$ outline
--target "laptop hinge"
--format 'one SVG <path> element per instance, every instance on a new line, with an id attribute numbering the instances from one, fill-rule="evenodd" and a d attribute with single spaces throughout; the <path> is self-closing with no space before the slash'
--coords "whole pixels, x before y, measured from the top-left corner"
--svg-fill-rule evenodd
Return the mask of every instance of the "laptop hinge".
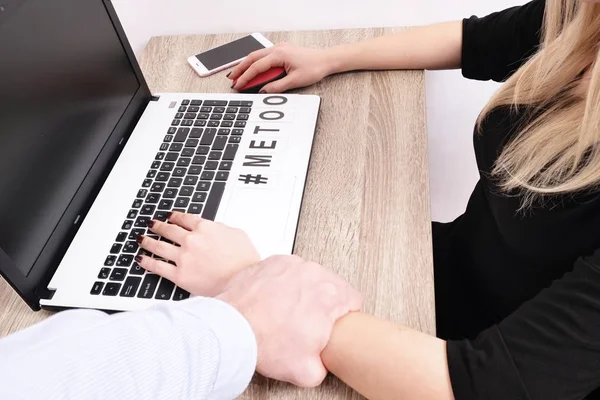
<path id="1" fill-rule="evenodd" d="M 51 300 L 55 294 L 56 293 L 56 289 L 53 289 L 44 288 L 37 290 L 39 298 L 42 299 L 47 300 Z"/>
<path id="2" fill-rule="evenodd" d="M 158 101 L 160 98 L 160 96 L 152 95 L 151 97 L 151 101 Z"/>

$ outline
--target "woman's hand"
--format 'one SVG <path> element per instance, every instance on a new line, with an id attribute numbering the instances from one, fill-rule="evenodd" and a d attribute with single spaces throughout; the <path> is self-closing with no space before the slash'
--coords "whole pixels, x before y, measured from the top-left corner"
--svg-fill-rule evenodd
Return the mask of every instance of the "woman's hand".
<path id="1" fill-rule="evenodd" d="M 304 87 L 314 84 L 330 74 L 332 63 L 326 50 L 297 47 L 283 43 L 272 47 L 256 51 L 250 54 L 237 66 L 233 70 L 227 77 L 232 80 L 239 79 L 233 89 L 242 87 L 257 75 L 274 67 L 283 67 L 287 73 L 286 77 L 268 84 L 262 88 L 261 93 L 281 93 L 290 89 Z"/>
<path id="2" fill-rule="evenodd" d="M 156 234 L 173 242 L 174 244 L 142 236 L 137 239 L 142 248 L 170 262 L 166 262 L 146 256 L 139 256 L 135 259 L 142 267 L 167 279 L 194 295 L 215 296 L 221 293 L 231 278 L 243 269 L 260 262 L 260 256 L 247 235 L 241 230 L 229 227 L 223 224 L 202 219 L 196 215 L 173 212 L 169 218 L 169 223 L 152 220 L 149 225 L 150 230 Z"/>

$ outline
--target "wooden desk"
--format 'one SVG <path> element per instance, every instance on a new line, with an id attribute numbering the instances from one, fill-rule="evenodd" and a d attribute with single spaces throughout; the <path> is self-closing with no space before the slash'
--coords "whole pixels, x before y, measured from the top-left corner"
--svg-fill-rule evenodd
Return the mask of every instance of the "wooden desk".
<path id="1" fill-rule="evenodd" d="M 430 334 L 435 334 L 433 273 L 432 266 L 424 75 L 421 71 L 405 72 L 358 72 L 331 77 L 316 85 L 296 92 L 321 95 L 323 101 L 302 210 L 295 253 L 331 268 L 348 280 L 365 295 L 365 311 Z M 187 64 L 186 57 L 236 38 L 241 35 L 216 35 L 218 36 L 157 37 L 152 39 L 141 56 L 142 69 L 153 92 L 230 92 L 230 83 L 222 73 L 208 78 L 199 78 Z M 314 390 L 299 390 L 290 386 L 257 377 L 244 397 L 250 399 L 342 399 L 359 397 L 335 378 L 329 378 L 322 387 Z M 387 29 L 273 33 L 266 35 L 274 42 L 287 42 L 304 46 L 328 46 L 345 42 L 351 42 L 392 32 Z M 0 282 L 0 337 L 47 317 L 47 312 L 32 313 L 13 293 L 5 283 Z"/>

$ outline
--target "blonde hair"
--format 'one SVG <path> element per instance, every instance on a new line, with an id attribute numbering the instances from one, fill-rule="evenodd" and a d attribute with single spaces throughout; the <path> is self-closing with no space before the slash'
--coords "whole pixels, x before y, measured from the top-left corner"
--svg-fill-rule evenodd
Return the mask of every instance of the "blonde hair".
<path id="1" fill-rule="evenodd" d="M 545 196 L 577 192 L 597 189 L 600 185 L 600 67 L 600 54 L 598 50 L 600 43 L 600 9 L 597 4 L 583 3 L 578 0 L 547 0 L 545 11 L 540 50 L 511 76 L 485 107 L 478 120 L 478 126 L 496 107 L 509 106 L 514 111 L 527 107 L 527 118 L 519 128 L 518 132 L 502 151 L 497 160 L 492 171 L 492 176 L 498 179 L 501 190 L 507 193 L 517 193 L 522 196 L 521 208 L 528 207 Z M 589 77 L 589 85 L 582 94 L 580 87 L 584 74 Z"/>

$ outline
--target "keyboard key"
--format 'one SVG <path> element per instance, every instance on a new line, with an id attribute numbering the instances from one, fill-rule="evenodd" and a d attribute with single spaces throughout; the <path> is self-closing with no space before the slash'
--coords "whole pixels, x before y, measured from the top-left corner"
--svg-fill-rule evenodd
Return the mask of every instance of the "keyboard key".
<path id="1" fill-rule="evenodd" d="M 191 214 L 195 214 L 197 215 L 201 214 L 203 206 L 201 205 L 203 204 L 191 203 L 187 211 L 187 213 Z"/>
<path id="2" fill-rule="evenodd" d="M 227 142 L 228 137 L 226 136 L 217 136 L 213 143 L 212 150 L 224 150 L 225 146 Z"/>
<path id="3" fill-rule="evenodd" d="M 231 121 L 235 120 L 236 115 L 234 114 L 225 114 L 223 118 L 226 121 Z"/>
<path id="4" fill-rule="evenodd" d="M 191 158 L 183 157 L 179 159 L 177 163 L 177 166 L 182 167 L 187 167 L 189 166 L 191 162 Z M 197 139 L 193 139 L 191 140 L 195 140 Z"/>
<path id="5" fill-rule="evenodd" d="M 145 189 L 140 189 L 137 194 L 137 198 L 141 198 L 141 199 L 145 198 L 148 193 L 149 192 Z"/>
<path id="6" fill-rule="evenodd" d="M 231 121 L 227 121 L 225 120 L 221 122 L 220 126 L 224 128 L 229 128 L 233 126 L 233 122 Z"/>
<path id="7" fill-rule="evenodd" d="M 208 107 L 204 106 L 200 108 L 200 112 L 203 113 L 211 113 L 212 111 L 212 107 Z"/>
<path id="8" fill-rule="evenodd" d="M 218 171 L 215 178 L 216 181 L 227 181 L 227 180 L 229 176 L 229 172 L 223 171 Z"/>
<path id="9" fill-rule="evenodd" d="M 202 127 L 206 126 L 206 121 L 202 120 L 198 120 L 198 119 L 194 122 L 194 126 L 198 127 Z"/>
<path id="10" fill-rule="evenodd" d="M 186 168 L 182 167 L 177 167 L 173 172 L 173 177 L 182 177 L 186 175 Z"/>
<path id="11" fill-rule="evenodd" d="M 195 165 L 201 165 L 205 163 L 206 161 L 206 156 L 195 156 L 192 160 L 192 164 Z"/>
<path id="12" fill-rule="evenodd" d="M 220 124 L 219 120 L 212 120 L 208 122 L 207 126 L 209 127 L 216 128 L 220 126 Z"/>
<path id="13" fill-rule="evenodd" d="M 214 113 L 222 114 L 225 113 L 225 107 L 222 107 L 218 106 L 220 107 L 215 107 L 213 110 Z"/>
<path id="14" fill-rule="evenodd" d="M 188 127 L 193 126 L 194 122 L 195 121 L 188 119 L 186 119 L 181 122 L 181 126 L 185 126 Z"/>
<path id="15" fill-rule="evenodd" d="M 177 130 L 178 129 L 174 127 L 170 127 L 168 130 L 168 134 L 171 135 L 175 134 Z"/>
<path id="16" fill-rule="evenodd" d="M 171 200 L 162 199 L 158 207 L 159 210 L 169 210 L 171 209 L 173 205 L 173 201 Z"/>
<path id="17" fill-rule="evenodd" d="M 153 184 L 150 190 L 152 191 L 150 192 L 156 192 L 160 193 L 164 190 L 165 186 L 165 184 L 163 183 L 157 182 Z"/>
<path id="18" fill-rule="evenodd" d="M 163 194 L 163 198 L 175 198 L 177 195 L 178 190 L 173 188 L 167 188 Z"/>
<path id="19" fill-rule="evenodd" d="M 161 182 L 165 182 L 169 180 L 170 174 L 167 172 L 159 172 L 156 177 L 156 181 Z"/>
<path id="20" fill-rule="evenodd" d="M 146 199 L 146 203 L 153 204 L 159 203 L 158 202 L 160 198 L 160 194 L 155 193 L 151 193 Z"/>
<path id="21" fill-rule="evenodd" d="M 130 255 L 122 254 L 119 258 L 116 264 L 116 266 L 121 267 L 129 267 L 134 259 L 133 255 Z M 128 247 L 129 246 L 135 246 L 136 250 L 136 251 L 130 253 L 135 253 L 137 250 L 137 242 L 127 242 L 127 243 L 124 248 L 124 249 Z"/>
<path id="22" fill-rule="evenodd" d="M 225 182 L 214 182 L 206 203 L 202 216 L 204 219 L 213 220 L 215 219 L 221 199 L 225 189 Z"/>
<path id="23" fill-rule="evenodd" d="M 127 238 L 127 232 L 121 232 L 117 235 L 116 242 L 124 242 Z"/>
<path id="24" fill-rule="evenodd" d="M 188 139 L 185 144 L 185 147 L 194 147 L 194 148 L 198 146 L 199 142 L 199 140 L 197 139 Z"/>
<path id="25" fill-rule="evenodd" d="M 237 107 L 241 106 L 241 101 L 230 101 L 229 104 L 229 106 L 233 107 Z"/>
<path id="26" fill-rule="evenodd" d="M 170 299 L 173 292 L 173 290 L 175 286 L 172 282 L 162 278 L 156 294 L 155 298 L 161 300 L 168 300 Z"/>
<path id="27" fill-rule="evenodd" d="M 240 143 L 241 141 L 241 137 L 239 136 L 230 136 L 228 142 L 231 143 Z"/>
<path id="28" fill-rule="evenodd" d="M 157 170 L 153 170 L 155 169 L 148 171 L 147 175 L 146 176 L 146 177 L 151 179 L 155 177 L 157 173 Z"/>
<path id="29" fill-rule="evenodd" d="M 119 254 L 122 247 L 122 245 L 118 243 L 114 243 L 111 248 L 110 253 L 113 254 Z"/>
<path id="30" fill-rule="evenodd" d="M 222 128 L 223 129 L 219 129 L 217 133 L 219 135 L 229 135 L 231 131 L 232 130 L 228 129 Z M 218 137 L 217 138 L 218 140 Z"/>
<path id="31" fill-rule="evenodd" d="M 110 280 L 113 281 L 121 281 L 125 279 L 128 270 L 123 268 L 114 268 L 110 276 Z"/>
<path id="32" fill-rule="evenodd" d="M 238 112 L 239 108 L 237 107 L 231 107 L 231 106 L 226 109 L 227 114 L 228 113 L 234 113 L 234 114 Z"/>
<path id="33" fill-rule="evenodd" d="M 173 126 L 178 126 L 181 122 L 181 120 L 173 120 L 172 123 Z"/>
<path id="34" fill-rule="evenodd" d="M 117 258 L 115 257 L 117 256 L 107 256 L 104 263 L 105 266 L 114 266 L 115 263 Z"/>
<path id="35" fill-rule="evenodd" d="M 232 162 L 228 161 L 222 161 L 219 166 L 219 170 L 226 171 L 230 171 L 232 167 Z"/>
<path id="36" fill-rule="evenodd" d="M 211 186 L 211 183 L 209 182 L 199 182 L 196 188 L 196 190 L 201 191 L 209 191 Z"/>
<path id="37" fill-rule="evenodd" d="M 152 298 L 157 286 L 158 282 L 160 278 L 158 275 L 152 274 L 146 274 L 141 286 L 140 290 L 137 296 L 139 298 L 145 298 L 147 299 Z"/>
<path id="38" fill-rule="evenodd" d="M 175 301 L 179 301 L 184 300 L 190 297 L 190 293 L 178 287 L 176 287 L 175 293 L 173 297 L 174 302 Z"/>
<path id="39" fill-rule="evenodd" d="M 163 141 L 167 143 L 172 142 L 173 138 L 173 135 L 167 135 L 165 136 Z"/>
<path id="40" fill-rule="evenodd" d="M 198 177 L 196 176 L 190 175 L 185 177 L 183 184 L 186 185 L 191 185 L 195 186 L 198 180 Z"/>
<path id="41" fill-rule="evenodd" d="M 156 169 L 160 167 L 161 163 L 160 161 L 153 161 L 152 165 L 151 166 L 152 169 Z"/>
<path id="42" fill-rule="evenodd" d="M 175 116 L 176 119 L 182 119 L 184 116 L 184 114 L 180 112 L 178 112 Z"/>
<path id="43" fill-rule="evenodd" d="M 188 175 L 200 175 L 201 172 L 203 167 L 194 165 L 190 167 L 188 171 Z"/>
<path id="44" fill-rule="evenodd" d="M 209 106 L 216 107 L 214 106 L 222 107 L 227 106 L 227 101 L 215 100 L 208 100 L 204 101 L 204 106 Z"/>
<path id="45" fill-rule="evenodd" d="M 207 193 L 205 192 L 196 192 L 193 197 L 192 200 L 192 202 L 197 203 L 205 202 L 207 198 Z"/>
<path id="46" fill-rule="evenodd" d="M 135 254 L 137 251 L 139 247 L 136 241 L 127 241 L 123 247 L 123 252 L 126 253 Z M 121 261 L 121 257 L 125 257 L 122 255 L 117 263 L 118 266 L 120 261 Z M 131 261 L 130 260 L 128 265 L 127 263 L 127 266 L 129 266 Z"/>
<path id="47" fill-rule="evenodd" d="M 131 229 L 133 225 L 133 221 L 131 220 L 125 220 L 121 228 L 123 230 L 129 230 Z"/>
<path id="48" fill-rule="evenodd" d="M 140 284 L 142 280 L 140 277 L 135 277 L 129 276 L 123 285 L 120 295 L 122 297 L 134 297 Z"/>
<path id="49" fill-rule="evenodd" d="M 186 107 L 183 105 L 179 107 L 178 112 L 183 113 L 185 113 L 187 111 L 187 107 Z"/>
<path id="50" fill-rule="evenodd" d="M 196 106 L 190 106 L 187 111 L 189 112 L 193 112 L 195 113 L 199 111 L 200 109 L 200 107 Z"/>
<path id="51" fill-rule="evenodd" d="M 146 231 L 145 229 L 141 229 L 137 228 L 139 229 L 133 229 L 130 233 L 128 237 L 128 240 L 132 240 L 133 241 L 137 240 L 137 237 L 141 235 L 144 235 Z"/>
<path id="52" fill-rule="evenodd" d="M 169 172 L 172 171 L 175 166 L 175 163 L 173 162 L 164 162 L 161 167 L 161 171 L 165 172 Z"/>
<path id="53" fill-rule="evenodd" d="M 102 293 L 102 295 L 107 296 L 116 296 L 118 293 L 121 286 L 121 284 L 120 283 L 116 283 L 112 282 L 114 283 L 107 283 Z"/>
<path id="54" fill-rule="evenodd" d="M 135 199 L 133 203 L 132 204 L 132 208 L 140 208 L 143 203 L 143 200 L 139 199 Z"/>
<path id="55" fill-rule="evenodd" d="M 234 125 L 237 128 L 242 128 L 246 127 L 246 121 L 236 121 Z"/>
<path id="56" fill-rule="evenodd" d="M 141 216 L 142 217 L 138 217 L 135 222 L 134 227 L 139 228 L 146 228 L 148 223 L 150 220 L 150 218 L 149 217 Z"/>
<path id="57" fill-rule="evenodd" d="M 199 146 L 196 151 L 196 154 L 199 155 L 208 155 L 210 151 L 210 147 L 206 146 Z"/>
<path id="58" fill-rule="evenodd" d="M 190 104 L 193 106 L 198 106 L 202 105 L 202 101 L 200 100 L 192 100 Z"/>
<path id="59" fill-rule="evenodd" d="M 169 213 L 165 211 L 157 211 L 154 216 L 153 219 L 156 220 L 163 222 L 165 222 L 168 218 Z"/>
<path id="60" fill-rule="evenodd" d="M 187 113 L 183 116 L 187 119 L 192 119 L 192 120 L 196 119 L 197 115 L 198 114 L 192 113 Z"/>
<path id="61" fill-rule="evenodd" d="M 207 170 L 215 170 L 217 169 L 219 164 L 218 161 L 214 161 L 210 160 L 212 161 L 207 161 L 205 165 L 204 164 L 204 169 Z"/>
<path id="62" fill-rule="evenodd" d="M 241 101 L 241 102 L 240 106 L 245 107 L 252 107 L 253 103 L 253 101 Z"/>
<path id="63" fill-rule="evenodd" d="M 181 153 L 181 156 L 184 157 L 193 157 L 195 153 L 195 149 L 191 148 L 184 148 Z"/>
<path id="64" fill-rule="evenodd" d="M 153 181 L 151 180 L 153 179 L 145 179 L 142 184 L 143 189 L 144 188 L 147 188 L 151 186 Z"/>
<path id="65" fill-rule="evenodd" d="M 141 210 L 140 215 L 151 215 L 154 213 L 156 206 L 151 204 L 147 204 L 143 206 Z"/>
<path id="66" fill-rule="evenodd" d="M 99 273 L 98 278 L 99 279 L 108 279 L 108 278 L 110 275 L 111 269 L 109 268 L 102 268 Z"/>
<path id="67" fill-rule="evenodd" d="M 170 152 L 166 154 L 165 161 L 169 162 L 173 162 L 178 160 L 177 159 L 179 158 L 179 153 L 174 152 Z"/>
<path id="68" fill-rule="evenodd" d="M 200 142 L 200 145 L 208 146 L 211 145 L 217 132 L 217 129 L 213 128 L 206 128 Z"/>
<path id="69" fill-rule="evenodd" d="M 180 189 L 179 194 L 179 196 L 184 196 L 188 197 L 192 195 L 194 191 L 194 188 L 191 186 L 184 186 Z"/>
<path id="70" fill-rule="evenodd" d="M 187 197 L 179 197 L 175 202 L 174 206 L 176 207 L 180 207 L 182 208 L 187 207 L 190 201 L 191 200 Z"/>
<path id="71" fill-rule="evenodd" d="M 233 129 L 231 133 L 232 135 L 236 135 L 238 136 L 243 135 L 244 130 L 242 129 Z"/>
<path id="72" fill-rule="evenodd" d="M 177 188 L 181 186 L 183 181 L 183 179 L 181 178 L 171 178 L 168 183 L 168 187 L 174 188 L 173 187 Z"/>
<path id="73" fill-rule="evenodd" d="M 183 128 L 179 128 L 176 135 L 175 136 L 173 141 L 176 142 L 185 142 L 190 131 L 190 128 L 182 127 Z"/>
<path id="74" fill-rule="evenodd" d="M 220 160 L 222 156 L 222 152 L 220 151 L 211 151 L 208 156 L 209 160 Z"/>
<path id="75" fill-rule="evenodd" d="M 201 128 L 193 128 L 190 133 L 189 138 L 194 138 L 198 139 L 201 138 L 203 131 L 203 129 Z"/>
<path id="76" fill-rule="evenodd" d="M 181 143 L 172 143 L 169 148 L 169 151 L 181 151 L 183 147 L 183 144 Z"/>
<path id="77" fill-rule="evenodd" d="M 247 107 L 243 107 L 239 109 L 239 113 L 247 114 L 251 112 L 251 108 Z"/>
<path id="78" fill-rule="evenodd" d="M 138 211 L 134 209 L 133 209 L 128 212 L 127 217 L 129 219 L 135 219 L 137 216 Z"/>
<path id="79" fill-rule="evenodd" d="M 236 118 L 236 120 L 241 121 L 247 121 L 249 117 L 249 115 L 247 114 L 238 114 Z"/>
<path id="80" fill-rule="evenodd" d="M 90 292 L 91 295 L 99 295 L 101 292 L 104 286 L 104 283 L 102 282 L 95 282 Z"/>
<path id="81" fill-rule="evenodd" d="M 197 115 L 197 121 L 200 120 L 207 120 L 210 116 L 210 114 L 202 113 Z"/>
<path id="82" fill-rule="evenodd" d="M 210 181 L 214 179 L 215 173 L 216 172 L 210 171 L 204 171 L 201 175 L 200 179 L 202 180 L 206 180 Z"/>
<path id="83" fill-rule="evenodd" d="M 165 155 L 165 153 L 164 152 L 160 152 L 155 156 L 155 160 L 163 161 L 162 160 L 164 159 Z"/>
<path id="84" fill-rule="evenodd" d="M 233 161 L 237 152 L 239 145 L 237 144 L 228 144 L 225 149 L 224 155 L 223 156 L 223 160 L 226 161 Z"/>
<path id="85" fill-rule="evenodd" d="M 161 152 L 162 151 L 164 151 L 168 150 L 169 146 L 168 143 L 162 143 L 160 147 Z"/>
<path id="86" fill-rule="evenodd" d="M 181 104 L 185 106 L 189 105 L 190 104 L 190 100 L 186 99 L 184 99 Z"/>
<path id="87" fill-rule="evenodd" d="M 142 275 L 145 273 L 145 269 L 140 266 L 137 262 L 135 262 L 130 269 L 129 272 L 130 275 Z"/>

